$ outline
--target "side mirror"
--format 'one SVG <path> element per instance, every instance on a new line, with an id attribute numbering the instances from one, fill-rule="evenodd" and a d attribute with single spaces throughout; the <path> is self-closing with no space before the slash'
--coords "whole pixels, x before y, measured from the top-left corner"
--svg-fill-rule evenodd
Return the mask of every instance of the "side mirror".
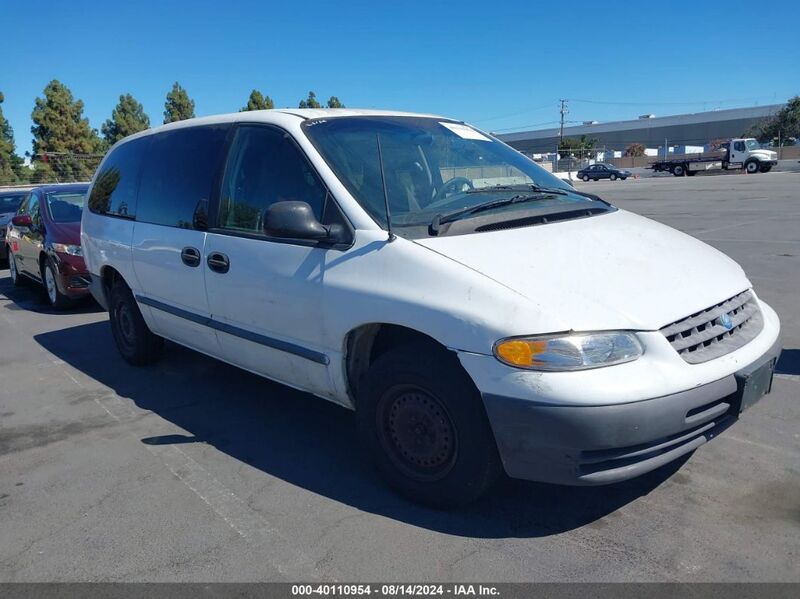
<path id="1" fill-rule="evenodd" d="M 14 226 L 32 228 L 33 224 L 31 216 L 26 214 L 21 215 L 17 215 L 13 217 L 11 222 Z"/>
<path id="2" fill-rule="evenodd" d="M 308 203 L 299 201 L 283 201 L 272 204 L 265 212 L 263 223 L 263 232 L 270 237 L 319 241 L 336 244 L 344 241 L 345 231 L 340 225 L 334 225 L 326 226 L 320 223 L 317 219 Z"/>

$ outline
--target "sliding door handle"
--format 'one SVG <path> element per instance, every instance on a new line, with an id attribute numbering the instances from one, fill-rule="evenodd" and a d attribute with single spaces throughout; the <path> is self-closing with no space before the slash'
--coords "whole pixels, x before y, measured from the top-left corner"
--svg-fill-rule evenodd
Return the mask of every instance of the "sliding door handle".
<path id="1" fill-rule="evenodd" d="M 230 261 L 227 255 L 219 252 L 211 252 L 207 258 L 207 266 L 213 271 L 221 274 L 228 273 L 230 266 Z"/>

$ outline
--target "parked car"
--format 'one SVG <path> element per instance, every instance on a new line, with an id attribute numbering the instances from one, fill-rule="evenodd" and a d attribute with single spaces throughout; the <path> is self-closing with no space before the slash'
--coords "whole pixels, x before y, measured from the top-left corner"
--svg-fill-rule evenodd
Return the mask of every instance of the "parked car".
<path id="1" fill-rule="evenodd" d="M 31 189 L 12 218 L 5 237 L 5 246 L 9 256 L 9 267 L 11 278 L 16 287 L 30 280 L 43 286 L 50 304 L 57 309 L 69 307 L 77 300 L 89 296 L 89 286 L 90 278 L 83 259 L 80 242 L 80 221 L 88 184 L 52 184 Z"/>
<path id="2" fill-rule="evenodd" d="M 618 169 L 612 165 L 601 163 L 597 163 L 586 167 L 577 172 L 578 177 L 584 181 L 592 180 L 597 181 L 601 179 L 607 178 L 613 181 L 619 179 L 624 180 L 633 175 L 630 171 Z"/>
<path id="3" fill-rule="evenodd" d="M 16 214 L 18 208 L 22 201 L 29 192 L 27 189 L 0 189 L 0 240 L 5 240 L 6 230 L 12 217 Z M 0 263 L 5 263 L 8 257 L 5 243 L 0 243 Z"/>
<path id="4" fill-rule="evenodd" d="M 394 487 L 416 500 L 441 505 L 461 504 L 480 496 L 503 470 L 511 477 L 576 485 L 605 484 L 641 475 L 694 450 L 739 418 L 740 413 L 768 392 L 779 349 L 779 317 L 756 293 L 741 268 L 722 253 L 684 234 L 574 189 L 489 134 L 448 118 L 390 112 L 343 110 L 272 110 L 187 120 L 132 135 L 113 147 L 97 170 L 83 215 L 82 244 L 95 298 L 110 311 L 110 328 L 122 357 L 135 366 L 158 360 L 164 338 L 355 410 L 357 427 L 366 451 Z"/>

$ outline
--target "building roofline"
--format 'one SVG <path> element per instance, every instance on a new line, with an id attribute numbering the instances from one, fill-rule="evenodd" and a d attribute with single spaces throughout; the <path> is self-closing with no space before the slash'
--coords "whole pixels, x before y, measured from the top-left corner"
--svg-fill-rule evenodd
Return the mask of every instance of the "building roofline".
<path id="1" fill-rule="evenodd" d="M 733 120 L 737 119 L 758 118 L 772 116 L 786 104 L 774 104 L 770 105 L 727 109 L 650 118 L 603 122 L 592 125 L 569 126 L 564 128 L 564 136 L 589 135 L 595 133 L 601 133 L 662 127 Z M 508 142 L 559 137 L 559 127 L 546 129 L 522 131 L 496 135 L 499 139 Z"/>

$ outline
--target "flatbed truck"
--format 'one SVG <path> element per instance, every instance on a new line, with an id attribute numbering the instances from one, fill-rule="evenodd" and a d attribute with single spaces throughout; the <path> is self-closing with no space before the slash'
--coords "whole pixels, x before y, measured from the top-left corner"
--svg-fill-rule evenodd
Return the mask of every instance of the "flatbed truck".
<path id="1" fill-rule="evenodd" d="M 655 172 L 669 172 L 676 176 L 692 176 L 699 172 L 718 170 L 727 170 L 744 169 L 748 174 L 765 173 L 777 164 L 777 153 L 773 151 L 762 149 L 756 140 L 752 138 L 735 138 L 721 145 L 719 151 L 699 155 L 693 158 L 687 157 L 654 161 L 647 166 Z"/>

